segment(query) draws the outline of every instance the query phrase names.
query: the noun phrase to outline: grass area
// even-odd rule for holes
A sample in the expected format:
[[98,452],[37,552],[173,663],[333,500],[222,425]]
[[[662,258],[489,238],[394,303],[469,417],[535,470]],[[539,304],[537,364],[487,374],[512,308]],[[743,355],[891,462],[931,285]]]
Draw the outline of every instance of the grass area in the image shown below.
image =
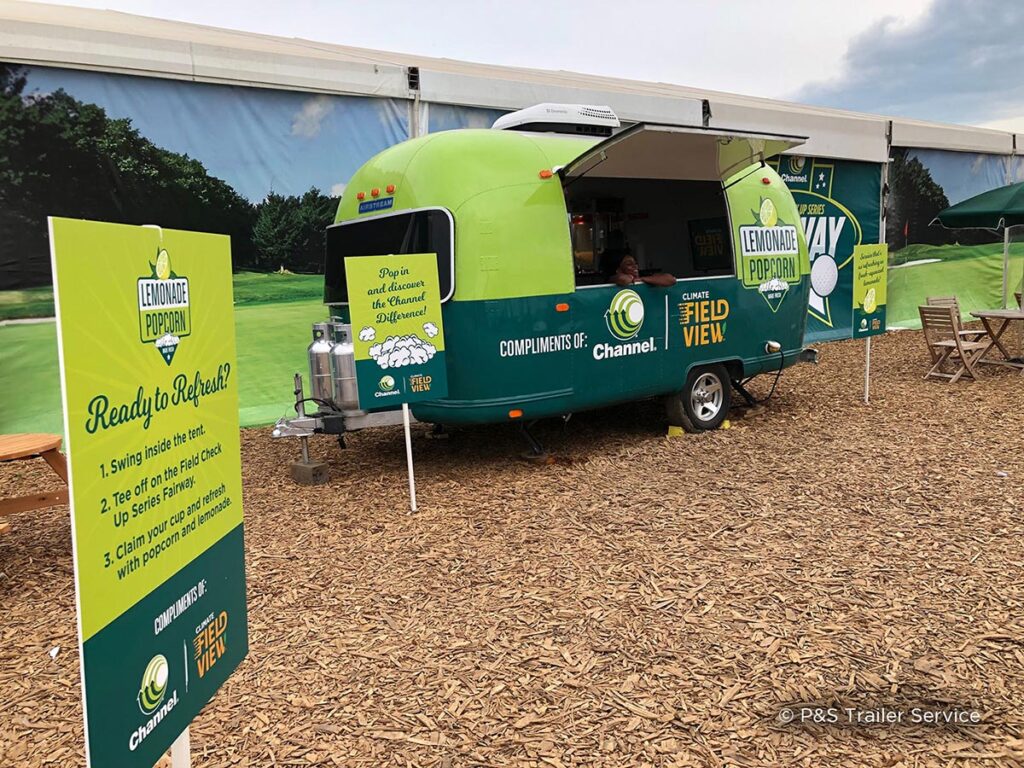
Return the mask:
[[[240,272],[233,276],[234,302],[236,306],[275,303],[300,302],[313,300],[321,301],[323,293],[323,275]],[[49,317],[54,316],[53,293],[51,285],[21,290],[0,291],[0,320]]]
[[[305,372],[307,368],[305,351],[310,339],[310,324],[325,317],[325,308],[319,299],[237,307],[235,312],[240,398],[241,426],[256,426],[270,423],[291,410],[293,399],[292,375],[296,372]],[[55,322],[0,326],[0,390],[5,394],[0,407],[0,433],[25,432],[63,433],[62,410],[57,354]]]
[[[890,253],[889,262],[891,266],[898,266],[909,262],[927,259],[938,259],[945,261],[965,260],[989,256],[997,256],[1002,259],[1003,247],[1003,242],[971,246],[961,245],[944,245],[938,246],[922,244],[912,244]],[[1024,242],[1011,242],[1010,247],[1011,258],[1018,256],[1024,256]]]
[[[964,314],[972,310],[1000,307],[1003,257],[1001,244],[977,246],[911,246],[898,252],[899,264],[920,260],[939,259],[932,262],[905,266],[890,270],[888,276],[887,325],[892,326],[920,327],[920,322],[917,308],[928,296],[957,295]],[[1012,292],[1019,289],[1024,259],[1024,243],[1012,243],[1009,282],[1012,304]],[[907,251],[911,251],[907,258],[902,258]]]

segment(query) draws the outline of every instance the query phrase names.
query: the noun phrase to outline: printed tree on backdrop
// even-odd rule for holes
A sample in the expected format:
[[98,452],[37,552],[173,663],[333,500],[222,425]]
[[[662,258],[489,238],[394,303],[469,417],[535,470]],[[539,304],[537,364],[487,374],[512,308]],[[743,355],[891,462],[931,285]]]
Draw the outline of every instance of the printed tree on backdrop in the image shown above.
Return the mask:
[[317,273],[322,272],[325,244],[325,229],[332,223],[338,200],[325,195],[314,187],[301,196],[285,196],[271,192],[257,207],[257,214],[253,229],[253,244],[255,252],[255,267],[264,270],[275,270],[282,267],[298,272]]
[[939,245],[950,241],[944,229],[929,226],[937,213],[950,205],[942,187],[933,180],[929,171],[917,158],[910,158],[908,149],[894,148],[889,169],[889,192],[886,203],[886,238],[891,249],[895,250],[914,243]]
[[77,100],[61,89],[49,94],[26,93],[27,73],[24,68],[0,64],[0,285],[0,289],[49,284],[50,278],[46,217],[53,215],[135,224],[158,223],[166,227],[230,234],[236,267],[252,263],[251,227],[255,214],[253,206],[225,182],[209,175],[200,161],[158,147],[140,134],[127,119],[111,119],[101,107]]

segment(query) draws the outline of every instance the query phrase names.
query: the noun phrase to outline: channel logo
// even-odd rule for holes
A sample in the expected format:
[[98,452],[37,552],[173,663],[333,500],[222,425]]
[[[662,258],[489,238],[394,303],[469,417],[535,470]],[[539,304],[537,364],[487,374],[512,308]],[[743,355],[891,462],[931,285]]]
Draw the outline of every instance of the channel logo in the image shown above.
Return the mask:
[[613,297],[609,308],[605,314],[606,323],[609,331],[615,338],[625,341],[636,337],[643,325],[645,313],[643,302],[639,295],[631,289],[622,289]]
[[379,381],[379,390],[386,392],[393,390],[395,386],[395,379],[389,375],[384,375]]
[[169,668],[166,658],[162,655],[158,654],[151,659],[144,672],[137,701],[143,714],[150,715],[160,706],[166,693]]

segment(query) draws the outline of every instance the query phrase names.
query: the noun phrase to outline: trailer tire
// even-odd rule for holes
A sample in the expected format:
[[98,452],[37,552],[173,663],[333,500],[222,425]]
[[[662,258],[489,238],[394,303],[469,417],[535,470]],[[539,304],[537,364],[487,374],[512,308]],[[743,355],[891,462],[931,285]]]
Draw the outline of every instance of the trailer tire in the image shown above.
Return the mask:
[[725,366],[718,364],[694,368],[689,372],[684,390],[666,397],[666,413],[670,425],[680,427],[691,433],[717,429],[728,415],[731,402],[731,389],[730,378]]

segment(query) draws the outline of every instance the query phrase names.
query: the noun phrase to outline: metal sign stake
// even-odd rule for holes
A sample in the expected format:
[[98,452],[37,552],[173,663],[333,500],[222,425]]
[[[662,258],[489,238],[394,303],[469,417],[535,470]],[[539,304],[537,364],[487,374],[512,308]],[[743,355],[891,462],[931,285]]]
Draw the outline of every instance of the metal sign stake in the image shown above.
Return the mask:
[[405,438],[410,497],[411,512],[417,512],[417,507],[415,485],[412,451],[410,425],[410,413],[408,403],[403,403],[402,406]]
[[172,743],[171,750],[171,768],[191,768],[190,732],[187,726],[179,737]]
[[869,404],[870,390],[870,378],[871,356],[871,345],[872,337],[868,336],[865,340],[865,366],[864,389],[864,402]]

